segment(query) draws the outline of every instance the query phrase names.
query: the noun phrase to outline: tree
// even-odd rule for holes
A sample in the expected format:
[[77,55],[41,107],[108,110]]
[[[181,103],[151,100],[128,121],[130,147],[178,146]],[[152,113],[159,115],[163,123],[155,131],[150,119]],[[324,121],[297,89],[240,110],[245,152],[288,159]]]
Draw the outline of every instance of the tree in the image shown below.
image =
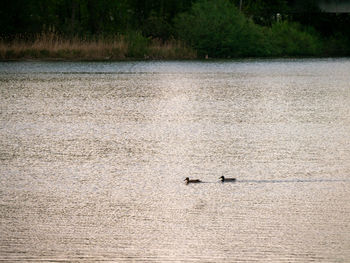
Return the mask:
[[283,16],[285,14],[289,12],[289,8],[286,0],[245,0],[243,3],[243,11],[247,16],[252,18],[255,23],[266,26],[270,26],[277,21],[278,17],[277,15]]

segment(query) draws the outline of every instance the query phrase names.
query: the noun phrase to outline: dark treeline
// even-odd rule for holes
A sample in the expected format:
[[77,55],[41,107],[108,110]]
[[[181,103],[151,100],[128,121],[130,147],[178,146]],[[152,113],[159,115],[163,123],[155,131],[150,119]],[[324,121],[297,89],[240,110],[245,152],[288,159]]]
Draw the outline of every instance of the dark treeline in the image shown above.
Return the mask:
[[173,39],[183,41],[194,49],[200,57],[208,56],[213,57],[276,56],[304,56],[335,55],[339,56],[350,55],[350,15],[346,13],[329,13],[320,10],[316,0],[13,0],[0,2],[0,36],[2,40],[10,41],[20,36],[26,40],[32,40],[38,33],[48,32],[57,34],[66,38],[73,37],[79,37],[84,39],[103,38],[118,35],[126,36],[136,34],[145,39],[157,39],[164,42]]
[[191,0],[13,0],[9,1],[1,1],[0,12],[0,34],[3,36],[12,36],[18,34],[31,34],[49,30],[53,30],[61,34],[72,36],[80,35],[82,36],[103,35],[107,35],[119,33],[124,34],[131,31],[139,31],[148,36],[163,38],[167,38],[173,35],[172,28],[172,20],[177,14],[190,9],[191,5]]

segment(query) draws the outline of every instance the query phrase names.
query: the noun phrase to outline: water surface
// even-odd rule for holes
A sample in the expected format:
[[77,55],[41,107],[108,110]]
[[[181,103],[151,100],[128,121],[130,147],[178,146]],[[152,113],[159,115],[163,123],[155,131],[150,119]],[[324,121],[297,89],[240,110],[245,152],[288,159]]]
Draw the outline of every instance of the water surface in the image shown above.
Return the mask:
[[[159,262],[175,261],[196,262],[350,262],[350,59],[284,59],[274,60],[212,61],[206,62],[133,62],[96,63],[44,62],[0,62],[0,261],[26,261],[58,262],[62,261]],[[204,184],[184,185],[185,177],[200,178]],[[236,183],[219,183],[220,175],[238,178]]]

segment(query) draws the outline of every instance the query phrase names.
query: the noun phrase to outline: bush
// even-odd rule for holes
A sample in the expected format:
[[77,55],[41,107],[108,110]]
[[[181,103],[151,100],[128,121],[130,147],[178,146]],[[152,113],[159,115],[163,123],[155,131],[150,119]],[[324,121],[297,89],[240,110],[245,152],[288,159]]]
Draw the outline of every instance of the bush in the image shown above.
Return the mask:
[[282,22],[279,22],[272,25],[270,37],[274,55],[300,56],[307,56],[320,55],[322,47],[320,38],[314,33],[312,29],[304,30],[302,28],[299,24],[295,23],[290,23],[286,21]]
[[50,56],[50,54],[49,50],[43,49],[39,51],[40,55],[40,57],[45,57],[43,58],[48,57]]
[[149,53],[148,52],[148,48],[150,40],[142,35],[141,33],[137,32],[131,32],[126,35],[125,39],[128,45],[127,57],[138,58],[144,58],[145,54]]
[[332,56],[349,56],[350,54],[350,39],[342,34],[339,34],[339,33],[332,37],[323,41],[325,41],[325,46],[324,51],[325,55]]
[[198,51],[199,56],[203,56],[207,55],[211,57],[235,57],[259,55],[266,55],[265,44],[266,40],[262,28],[256,25],[237,10],[237,8],[227,0],[201,0],[193,4],[192,8],[189,12],[178,15],[174,21],[176,30],[179,38],[185,41]]
[[[233,57],[262,56],[313,56],[322,54],[322,41],[315,31],[311,28],[302,28],[298,23],[280,22],[273,24],[271,28],[257,25],[238,11],[236,7],[227,0],[200,0],[194,3],[190,11],[179,15],[175,19],[175,27],[179,38],[185,41],[197,51],[199,56],[203,57],[207,55],[211,57],[222,58]],[[346,54],[346,41],[342,41],[343,53]],[[332,43],[330,43],[328,50],[332,54]]]

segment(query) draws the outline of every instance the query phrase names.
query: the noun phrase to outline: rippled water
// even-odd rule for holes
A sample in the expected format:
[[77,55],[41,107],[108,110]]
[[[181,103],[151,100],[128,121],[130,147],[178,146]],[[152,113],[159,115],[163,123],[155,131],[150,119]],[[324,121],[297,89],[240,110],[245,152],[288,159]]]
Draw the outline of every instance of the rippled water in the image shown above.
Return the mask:
[[[153,262],[181,261],[196,262],[350,262],[350,59],[288,59],[284,60],[260,60],[193,62],[128,62],[112,63],[24,62],[0,63],[0,198],[0,261],[58,262],[62,261]],[[218,178],[223,175],[238,178],[236,183],[220,183]],[[185,177],[200,178],[205,183],[185,185]]]

